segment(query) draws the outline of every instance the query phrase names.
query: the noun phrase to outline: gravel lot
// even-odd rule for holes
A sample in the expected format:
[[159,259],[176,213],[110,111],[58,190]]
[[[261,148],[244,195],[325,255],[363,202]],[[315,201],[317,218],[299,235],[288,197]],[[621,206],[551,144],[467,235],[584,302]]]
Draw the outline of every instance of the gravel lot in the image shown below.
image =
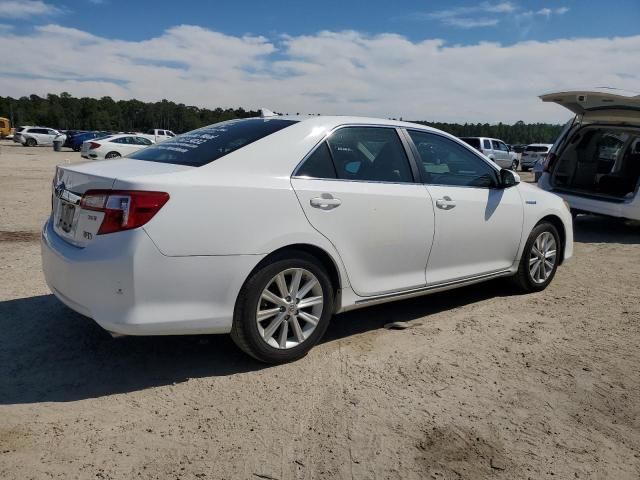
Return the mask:
[[[640,226],[596,217],[577,218],[575,257],[561,269],[551,286],[540,294],[517,295],[501,281],[335,316],[325,341],[300,362],[268,368],[243,356],[226,336],[204,336],[113,339],[92,322],[63,307],[48,291],[40,271],[39,230],[50,209],[50,184],[55,164],[79,161],[78,153],[24,147],[0,141],[0,479],[54,478],[182,478],[307,479],[311,478],[496,479],[585,478],[640,479]],[[410,322],[407,330],[385,330],[382,325],[392,321]]]

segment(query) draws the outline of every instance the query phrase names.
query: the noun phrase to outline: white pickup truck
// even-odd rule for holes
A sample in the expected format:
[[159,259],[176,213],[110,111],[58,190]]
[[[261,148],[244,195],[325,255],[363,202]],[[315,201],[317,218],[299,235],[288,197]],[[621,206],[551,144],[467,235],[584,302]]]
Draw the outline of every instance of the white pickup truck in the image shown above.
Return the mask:
[[175,135],[172,131],[163,129],[153,129],[146,132],[144,136],[157,143],[164,141],[173,137],[175,137]]

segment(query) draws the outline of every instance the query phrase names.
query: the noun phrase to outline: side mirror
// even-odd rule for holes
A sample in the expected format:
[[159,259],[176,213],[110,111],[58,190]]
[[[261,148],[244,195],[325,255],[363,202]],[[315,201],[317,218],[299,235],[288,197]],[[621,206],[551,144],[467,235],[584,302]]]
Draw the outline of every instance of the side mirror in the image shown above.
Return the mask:
[[520,179],[519,175],[511,170],[507,169],[500,169],[500,186],[503,188],[508,188],[516,185],[520,183]]

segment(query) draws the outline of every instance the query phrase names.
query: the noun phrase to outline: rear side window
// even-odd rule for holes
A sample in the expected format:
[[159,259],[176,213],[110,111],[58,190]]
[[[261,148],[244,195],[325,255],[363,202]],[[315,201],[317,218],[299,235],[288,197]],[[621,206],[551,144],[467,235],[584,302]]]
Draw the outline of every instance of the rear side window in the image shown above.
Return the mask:
[[252,118],[218,123],[177,136],[130,155],[128,158],[164,163],[178,164],[197,167],[202,166],[297,122],[293,120]]
[[305,161],[296,173],[296,176],[326,179],[336,179],[337,177],[330,152],[326,142],[323,142]]
[[487,139],[484,139],[483,141],[484,149],[490,150],[492,149],[491,145],[491,141]]
[[400,183],[410,183],[414,181],[406,153],[395,129],[376,127],[345,127],[334,132],[327,140],[338,178],[348,180],[389,182]]
[[471,187],[490,188],[496,184],[497,178],[495,170],[479,157],[461,145],[449,139],[439,135],[426,132],[408,131],[419,153],[422,163],[424,183],[435,185],[464,186]]

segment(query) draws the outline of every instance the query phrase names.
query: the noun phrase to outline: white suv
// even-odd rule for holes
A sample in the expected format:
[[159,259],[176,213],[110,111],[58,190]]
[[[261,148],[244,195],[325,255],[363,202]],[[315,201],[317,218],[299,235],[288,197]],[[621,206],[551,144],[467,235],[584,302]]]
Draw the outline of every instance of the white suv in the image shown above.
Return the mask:
[[27,127],[20,132],[20,137],[19,141],[25,146],[29,146],[30,147],[38,145],[52,145],[54,138],[61,134],[58,130],[44,127]]
[[640,97],[635,94],[627,95],[623,92],[607,89],[602,91],[571,91],[547,94],[540,97],[543,101],[560,104],[574,113],[575,117],[567,123],[547,156],[538,185],[543,189],[557,193],[569,203],[574,214],[581,213],[593,213],[628,219],[640,220]]
[[460,139],[482,153],[502,168],[507,168],[515,171],[518,166],[517,154],[511,150],[506,143],[498,139],[482,137],[461,137]]

